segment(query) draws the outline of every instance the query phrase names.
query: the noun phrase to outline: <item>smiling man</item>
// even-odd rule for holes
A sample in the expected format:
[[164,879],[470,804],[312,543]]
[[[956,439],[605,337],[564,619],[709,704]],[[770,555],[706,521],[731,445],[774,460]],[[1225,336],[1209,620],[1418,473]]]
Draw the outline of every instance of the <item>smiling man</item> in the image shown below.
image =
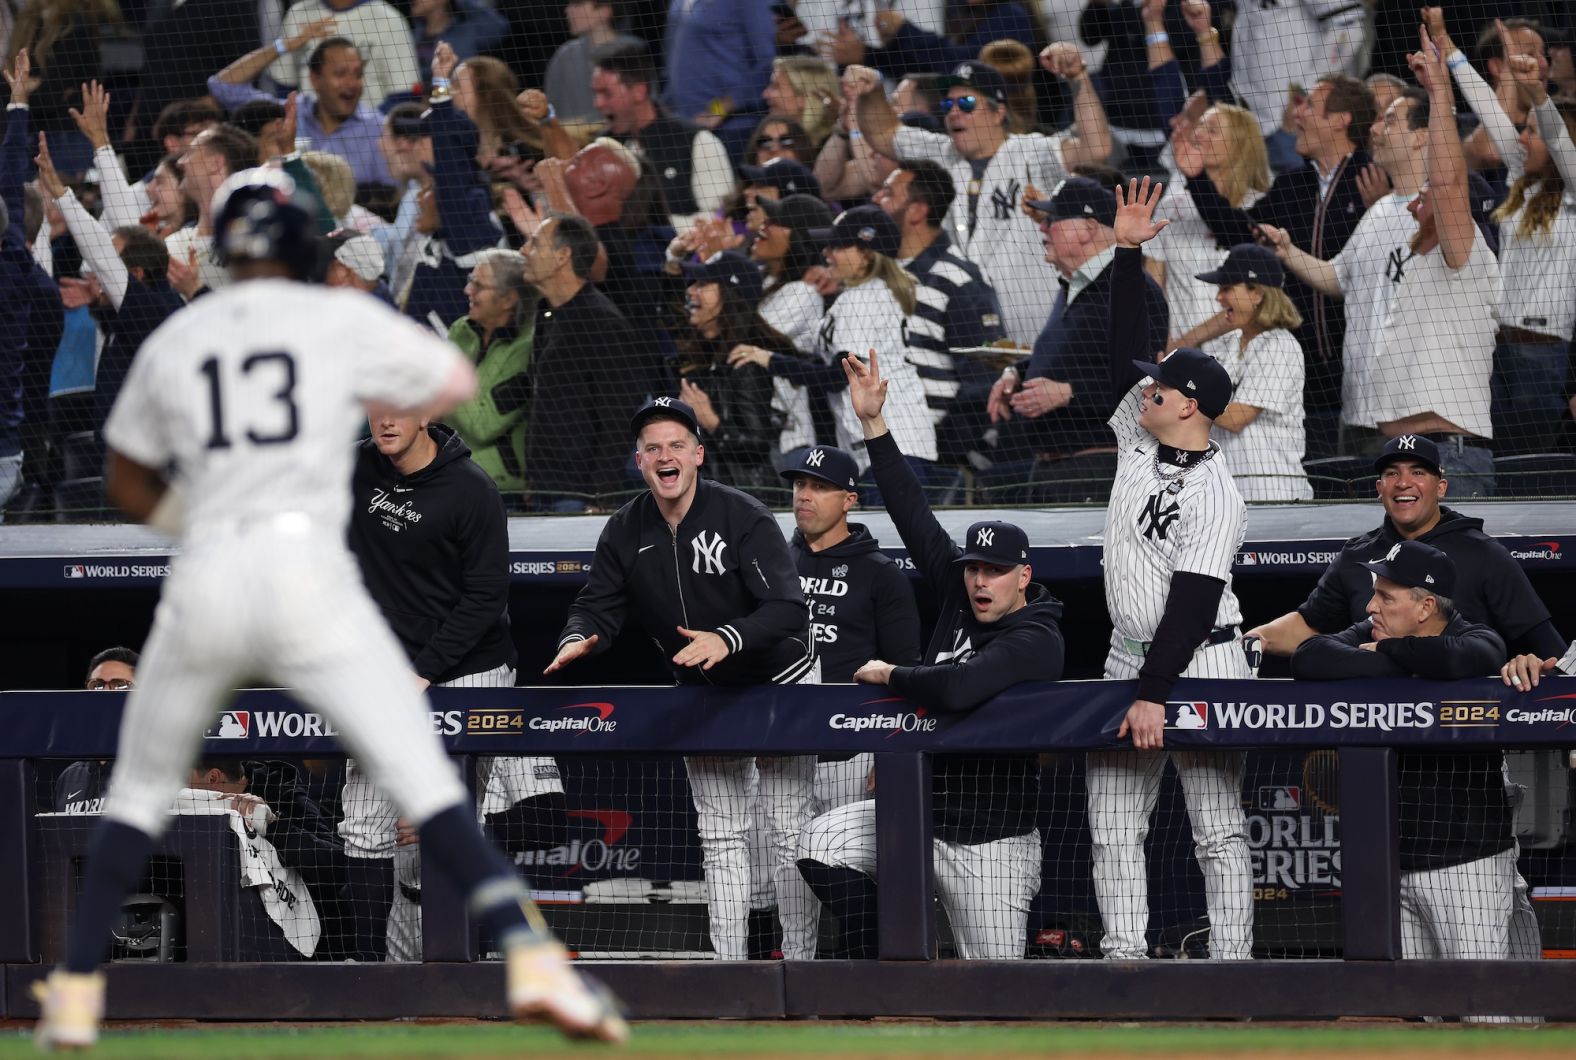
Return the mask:
[[[737,489],[699,477],[706,454],[693,410],[677,398],[659,397],[647,402],[632,419],[637,465],[649,489],[621,507],[604,525],[586,584],[571,607],[549,674],[609,647],[632,611],[665,655],[675,683],[697,685],[790,684],[814,679],[815,661],[807,628],[807,607],[787,546],[770,512],[758,500]],[[743,960],[747,957],[747,921],[751,884],[749,833],[753,804],[749,793],[758,790],[772,825],[794,841],[809,813],[814,757],[743,758],[690,756],[686,762],[704,858],[713,951],[718,959]],[[814,956],[814,908],[800,887],[780,871],[778,896],[784,919],[786,954],[791,933],[801,933],[809,956]]]
[[[1024,530],[1008,522],[978,521],[969,528],[966,549],[954,542],[932,513],[919,482],[889,430],[882,413],[888,390],[874,349],[867,366],[854,356],[844,360],[852,405],[861,422],[877,485],[917,569],[939,596],[938,620],[921,665],[905,667],[883,659],[868,660],[854,675],[856,681],[885,686],[925,711],[969,712],[1019,682],[1060,679],[1065,648],[1058,624],[1063,605],[1033,581]],[[1039,888],[1041,839],[1034,822],[1039,790],[1039,766],[1033,755],[938,755],[933,762],[932,802],[936,890],[948,914],[959,956],[970,959],[1018,959],[1024,956],[1029,905]],[[852,906],[868,925],[877,872],[875,805],[867,800],[838,807],[812,820],[800,842],[799,869],[820,898],[841,913]],[[876,957],[874,929],[867,929],[847,957]]]
[[1250,630],[1246,636],[1259,638],[1264,652],[1288,657],[1311,635],[1335,633],[1363,619],[1373,580],[1364,564],[1380,559],[1400,541],[1417,540],[1437,548],[1453,560],[1456,571],[1455,605],[1468,620],[1489,625],[1516,651],[1536,653],[1543,658],[1561,656],[1566,645],[1524,571],[1503,545],[1483,531],[1483,519],[1468,517],[1442,505],[1450,486],[1442,474],[1439,445],[1424,436],[1404,435],[1387,442],[1374,464],[1377,494],[1386,514],[1378,529],[1347,539],[1307,600],[1295,610]]

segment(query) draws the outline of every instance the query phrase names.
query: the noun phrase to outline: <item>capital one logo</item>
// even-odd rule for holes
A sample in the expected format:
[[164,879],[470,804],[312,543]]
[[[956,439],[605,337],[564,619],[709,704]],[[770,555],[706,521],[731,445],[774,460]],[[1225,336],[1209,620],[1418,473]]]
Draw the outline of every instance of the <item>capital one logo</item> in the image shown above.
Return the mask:
[[976,546],[988,548],[993,547],[994,530],[989,528],[983,528],[978,531],[977,535]]
[[806,465],[810,467],[818,468],[822,465],[825,455],[824,451],[820,449],[814,449],[806,458]]
[[710,532],[709,539],[707,531],[702,531],[691,540],[692,553],[692,570],[696,573],[715,574],[719,575],[725,573],[723,562],[723,553],[727,545],[718,532]]

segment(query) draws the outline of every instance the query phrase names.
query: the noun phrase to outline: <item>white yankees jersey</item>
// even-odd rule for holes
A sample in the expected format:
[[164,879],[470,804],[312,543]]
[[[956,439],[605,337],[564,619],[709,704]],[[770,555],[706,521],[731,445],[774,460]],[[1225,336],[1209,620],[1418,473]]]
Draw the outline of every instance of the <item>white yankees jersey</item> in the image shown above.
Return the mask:
[[1241,621],[1240,607],[1231,587],[1231,568],[1245,535],[1245,505],[1216,446],[1215,455],[1182,476],[1178,493],[1158,479],[1153,466],[1159,443],[1138,424],[1141,385],[1132,387],[1108,421],[1117,436],[1119,451],[1118,467],[1104,526],[1105,593],[1115,635],[1137,641],[1151,641],[1164,613],[1172,574],[1180,570],[1219,579],[1225,583],[1215,616],[1214,627],[1233,627]]
[[978,198],[971,232],[969,190],[975,179],[971,163],[953,147],[949,135],[903,126],[896,131],[895,142],[900,157],[929,159],[945,167],[952,175],[957,195],[944,223],[960,254],[977,263],[1000,299],[1006,335],[1020,345],[1031,346],[1047,320],[1057,287],[1058,273],[1045,259],[1045,250],[1036,224],[1021,212],[1023,190],[1030,182],[1046,196],[1068,173],[1062,159],[1062,146],[1072,133],[1010,135],[987,164],[978,182]]
[[1223,359],[1234,388],[1232,403],[1260,408],[1260,414],[1238,433],[1214,426],[1210,438],[1219,445],[1239,492],[1245,501],[1284,501],[1313,500],[1313,491],[1301,463],[1306,447],[1303,398],[1305,365],[1302,348],[1292,332],[1279,328],[1255,336],[1244,350],[1239,348],[1240,331],[1223,336],[1229,352]]
[[196,251],[200,282],[212,292],[230,284],[227,268],[219,264],[214,254],[212,237],[199,235],[196,226],[187,226],[176,231],[165,238],[166,249],[171,259],[186,263],[192,251]]
[[[873,279],[845,290],[825,313],[819,330],[818,353],[828,364],[840,350],[865,358],[871,348],[877,350],[882,376],[890,382],[887,415],[892,434],[905,455],[930,460],[937,460],[938,453],[934,425],[928,410],[921,381],[909,357],[906,332],[911,323],[883,281]],[[863,446],[863,433],[846,388],[830,399],[836,422],[838,446],[853,452],[862,470],[870,463]]]
[[142,346],[103,430],[107,446],[138,464],[159,470],[173,465],[185,497],[185,538],[191,543],[207,528],[299,514],[319,529],[343,539],[349,512],[354,439],[365,420],[364,402],[410,409],[433,399],[451,373],[460,355],[448,344],[364,294],[279,280],[254,280],[212,293],[169,318]]

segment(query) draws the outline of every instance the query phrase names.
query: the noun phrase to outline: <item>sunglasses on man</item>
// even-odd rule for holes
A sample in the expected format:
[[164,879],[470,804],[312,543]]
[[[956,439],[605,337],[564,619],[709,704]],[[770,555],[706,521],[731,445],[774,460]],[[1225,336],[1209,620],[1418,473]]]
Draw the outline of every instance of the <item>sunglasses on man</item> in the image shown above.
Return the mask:
[[965,114],[973,113],[977,107],[979,100],[975,95],[967,95],[959,97],[942,99],[939,104],[942,114],[949,114],[955,107]]

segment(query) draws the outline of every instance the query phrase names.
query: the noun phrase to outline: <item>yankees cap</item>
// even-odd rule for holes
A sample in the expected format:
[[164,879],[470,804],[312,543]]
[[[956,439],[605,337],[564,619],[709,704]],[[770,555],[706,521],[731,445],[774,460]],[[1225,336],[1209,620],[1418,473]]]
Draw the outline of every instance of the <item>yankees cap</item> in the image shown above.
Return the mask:
[[811,230],[810,237],[825,247],[858,246],[894,258],[901,247],[901,232],[896,222],[879,206],[865,205],[846,210],[838,215],[830,228]]
[[791,480],[802,475],[820,479],[846,490],[853,491],[857,489],[858,468],[854,457],[844,450],[829,446],[813,446],[798,451],[788,457],[784,468],[779,475],[784,479]]
[[1450,557],[1440,550],[1420,541],[1408,540],[1394,545],[1382,560],[1362,563],[1362,566],[1380,576],[1407,588],[1417,588],[1448,598],[1454,595],[1455,567]]
[[982,563],[1004,567],[1010,567],[1029,562],[1027,535],[1023,529],[1012,523],[991,520],[975,522],[969,527],[963,553],[955,560],[955,564]]
[[1107,227],[1114,227],[1116,212],[1114,192],[1101,186],[1098,182],[1086,177],[1070,177],[1059,182],[1048,199],[1027,201],[1027,206],[1046,214],[1048,223],[1079,218],[1092,220]]
[[757,199],[757,205],[765,214],[769,222],[799,232],[811,232],[815,230],[829,228],[833,223],[834,214],[828,205],[816,197],[804,194],[793,194],[779,200]]
[[698,438],[701,432],[694,412],[688,404],[677,398],[665,396],[658,396],[647,401],[634,415],[631,422],[632,435],[638,440],[641,431],[648,422],[660,419],[668,420],[685,424]]
[[768,161],[759,166],[745,165],[740,167],[745,186],[764,186],[776,188],[781,196],[804,194],[819,198],[821,194],[821,185],[811,169],[795,159],[780,157]]
[[696,284],[717,283],[725,294],[731,292],[753,308],[758,305],[764,294],[764,277],[760,268],[753,260],[736,251],[722,251],[702,262],[685,262],[682,270],[690,282]]
[[1406,460],[1427,466],[1437,476],[1442,476],[1442,472],[1438,445],[1431,439],[1422,435],[1402,435],[1388,440],[1373,465],[1374,471],[1380,474],[1391,463]]
[[1283,265],[1272,249],[1252,243],[1244,243],[1233,246],[1222,264],[1212,271],[1196,274],[1196,279],[1204,283],[1225,286],[1246,283],[1282,289],[1286,273]]
[[1008,86],[1005,79],[996,69],[985,63],[976,60],[957,64],[950,73],[938,79],[937,88],[943,94],[950,92],[953,87],[962,86],[971,87],[1000,104],[1007,103]]
[[1218,418],[1229,405],[1233,387],[1227,370],[1209,354],[1195,348],[1180,348],[1172,352],[1161,364],[1136,360],[1132,362],[1139,371],[1170,388],[1197,401],[1201,412],[1211,420]]

